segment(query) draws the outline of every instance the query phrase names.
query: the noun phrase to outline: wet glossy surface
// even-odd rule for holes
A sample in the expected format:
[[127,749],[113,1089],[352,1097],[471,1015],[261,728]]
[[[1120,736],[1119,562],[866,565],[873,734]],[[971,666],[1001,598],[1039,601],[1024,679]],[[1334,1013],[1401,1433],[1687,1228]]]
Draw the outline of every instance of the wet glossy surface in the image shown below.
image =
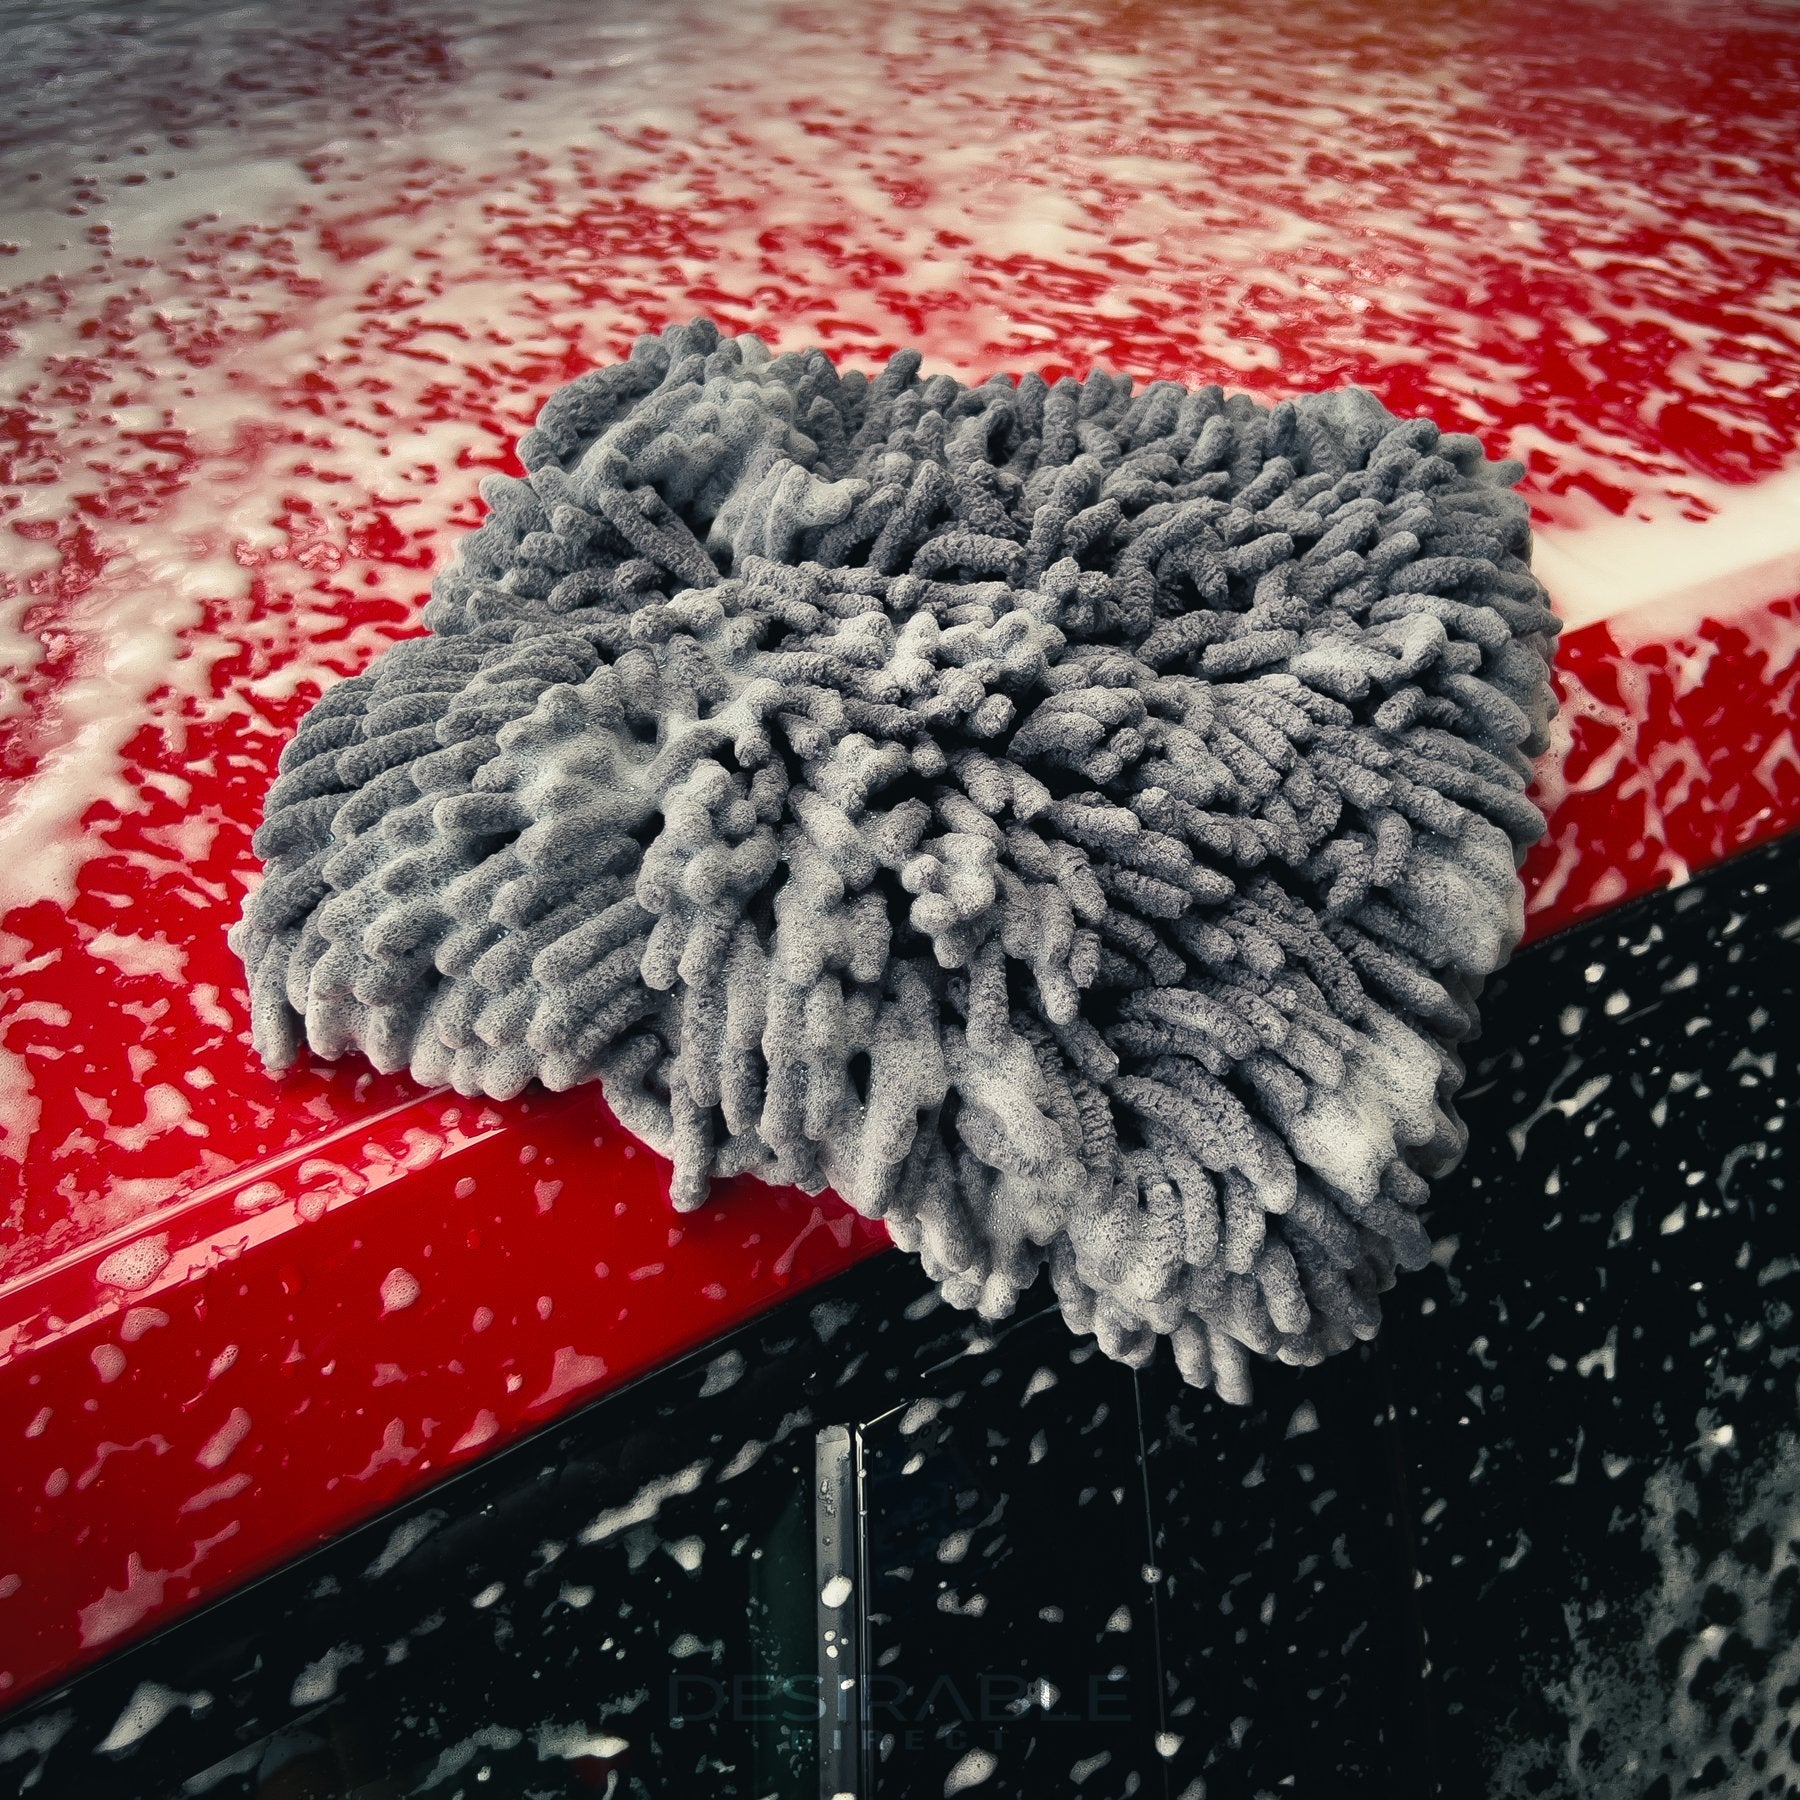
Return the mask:
[[0,1322],[14,1380],[0,1384],[0,1441],[24,1451],[0,1462],[0,1508],[8,1522],[0,1555],[0,1661],[22,1681],[90,1655],[355,1521],[607,1387],[616,1386],[885,1245],[885,1235],[834,1200],[728,1182],[705,1212],[677,1217],[668,1207],[666,1167],[584,1106],[538,1102],[510,1110],[518,1137],[500,1130],[494,1111],[449,1097],[433,1106],[438,1132],[425,1151],[407,1141],[411,1112],[373,1123],[353,1153],[387,1160],[384,1177],[358,1195],[333,1191],[342,1173],[322,1156],[265,1164],[248,1208],[243,1185],[228,1186],[100,1263],[78,1258],[30,1284],[33,1312]]
[[1258,1408],[1222,1415],[1153,1372],[1171,1432],[1162,1460],[1199,1456],[1209,1479],[1186,1487],[1159,1560],[1204,1543],[1180,1616],[1200,1659],[1190,1750],[1214,1793],[1333,1791],[1487,1796],[1489,1800],[1664,1800],[1694,1792],[1764,1800],[1800,1784],[1793,1735],[1800,1531],[1800,1328],[1787,1124],[1800,1096],[1789,1027],[1800,968],[1800,848],[1790,840],[1525,953],[1490,986],[1465,1096],[1473,1147],[1434,1205],[1435,1266],[1387,1298],[1383,1330],[1367,1363],[1262,1381]]
[[868,1662],[863,1719],[873,1794],[885,1800],[948,1790],[993,1760],[980,1784],[997,1797],[1042,1795],[1085,1765],[1109,1792],[1131,1779],[1160,1782],[1154,1741],[1165,1720],[1149,1518],[1141,1472],[1141,1425],[1133,1377],[1050,1316],[1007,1336],[1003,1352],[920,1381],[921,1396],[864,1429]]
[[1774,1800],[1800,1777],[1791,1730],[1800,1616],[1795,1257],[1786,1150],[1794,1049],[1777,1024],[1800,990],[1800,855],[1787,843],[1527,953],[1496,985],[1466,1107],[1476,1146],[1435,1207],[1436,1268],[1395,1295],[1376,1343],[1312,1371],[1259,1370],[1257,1403],[1238,1410],[1181,1386],[1167,1359],[1134,1376],[1041,1312],[988,1334],[946,1309],[909,1261],[886,1256],[461,1478],[10,1719],[0,1731],[0,1792],[246,1795],[684,1793],[702,1771],[711,1793],[806,1793],[818,1653],[803,1491],[821,1426],[860,1427],[866,1555],[826,1611],[858,1614],[868,1663],[869,1792],[1093,1793],[1198,1800],[1215,1793]]
[[1420,1291],[1395,1296],[1387,1344],[1403,1437],[1415,1462],[1410,1521],[1425,1582],[1419,1594],[1446,1790],[1565,1796],[1712,1793],[1756,1800],[1800,1787],[1800,1651],[1800,1240],[1788,1129],[1800,1098],[1793,1019],[1800,986],[1800,845],[1790,840],[1531,954],[1509,974],[1471,1059],[1466,1114],[1482,1145],[1437,1212],[1439,1267]]
[[[775,1290],[672,1251],[648,1349],[600,1344],[588,1274],[669,1229],[652,1188],[598,1152],[559,1173],[648,1210],[632,1224],[540,1212],[522,1155],[553,1132],[567,1157],[610,1126],[585,1096],[477,1112],[352,1065],[268,1081],[251,1064],[226,928],[255,869],[247,841],[280,744],[310,697],[415,625],[430,568],[545,393],[649,327],[695,311],[868,365],[905,342],[959,373],[1108,366],[1277,394],[1354,379],[1527,458],[1545,576],[1573,624],[1561,652],[1567,733],[1539,778],[1552,829],[1525,870],[1536,933],[1670,881],[1797,822],[1800,351],[1793,334],[1800,26],[1778,6],[1324,6],[1297,22],[1247,7],[480,6],[83,6],[34,0],[0,27],[20,100],[1,129],[0,392],[0,831],[0,1398],[8,1446],[0,1541],[32,1541],[66,1586],[0,1600],[0,1682],[15,1691],[138,1628],[430,1477],[441,1441],[520,1430],[565,1350],[610,1372],[563,1388],[552,1407],[758,1307]],[[403,1344],[411,1311],[366,1303],[372,1262],[420,1279],[432,1246],[447,1320],[487,1306],[520,1326]],[[807,1201],[742,1199],[727,1232],[811,1235],[818,1274],[842,1265]],[[184,1514],[186,1501],[240,1472],[193,1461],[242,1407],[244,1467],[281,1472]],[[203,1373],[236,1344],[243,1390],[216,1420]],[[306,1373],[336,1359],[365,1390],[337,1402]],[[410,1367],[409,1414],[372,1384],[385,1367]],[[490,1235],[452,1264],[443,1221]],[[225,1265],[244,1290],[221,1327]],[[495,1238],[513,1286],[493,1298]]]

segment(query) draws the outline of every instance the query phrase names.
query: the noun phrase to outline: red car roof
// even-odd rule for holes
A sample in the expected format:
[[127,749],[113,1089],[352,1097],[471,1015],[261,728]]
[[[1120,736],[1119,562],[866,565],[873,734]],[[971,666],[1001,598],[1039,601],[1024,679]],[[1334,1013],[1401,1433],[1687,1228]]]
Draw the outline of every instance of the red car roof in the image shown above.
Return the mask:
[[258,871],[248,843],[280,746],[317,692],[418,626],[428,577],[548,391],[650,328],[696,313],[867,366],[906,343],[957,372],[1113,369],[1280,395],[1352,380],[1522,457],[1541,534],[1537,564],[1564,616],[1561,733],[1538,778],[1551,829],[1526,864],[1529,930],[1539,935],[1788,829],[1800,816],[1794,697],[1800,676],[1799,18],[1792,11],[1453,4],[1408,16],[1365,0],[1283,14],[1174,6],[627,10],[548,4],[501,26],[430,1],[397,20],[179,12],[101,33],[66,10],[0,30],[24,104],[6,126],[4,601],[0,622],[0,1268],[0,1703],[885,1242],[836,1202],[742,1185],[695,1217],[667,1211],[665,1173],[585,1094],[473,1103],[347,1062],[269,1080],[250,1055],[241,974],[223,935]]

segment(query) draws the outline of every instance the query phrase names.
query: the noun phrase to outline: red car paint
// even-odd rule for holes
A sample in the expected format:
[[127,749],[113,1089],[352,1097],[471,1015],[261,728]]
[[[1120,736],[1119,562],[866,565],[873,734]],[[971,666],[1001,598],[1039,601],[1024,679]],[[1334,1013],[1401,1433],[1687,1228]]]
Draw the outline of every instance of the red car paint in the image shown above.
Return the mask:
[[[21,281],[0,318],[21,334],[54,303],[77,348],[44,356],[5,419],[11,542],[35,563],[12,586],[44,651],[0,721],[0,779],[25,809],[63,758],[81,763],[83,706],[105,709],[122,540],[217,483],[239,508],[193,545],[248,572],[247,593],[201,591],[177,632],[189,679],[145,701],[107,779],[71,813],[91,852],[57,892],[7,913],[0,981],[11,1066],[0,1193],[0,1705],[18,1698],[522,1432],[841,1269],[886,1240],[836,1202],[735,1183],[702,1213],[676,1218],[659,1160],[631,1144],[591,1093],[471,1103],[348,1063],[269,1080],[249,1054],[239,973],[223,935],[255,867],[248,840],[281,743],[324,680],[411,630],[446,537],[372,486],[292,491],[296,471],[324,480],[342,443],[467,419],[483,441],[419,464],[473,523],[476,484],[551,388],[651,326],[701,310],[791,344],[817,339],[864,365],[911,340],[963,370],[1107,367],[1282,393],[1348,380],[1522,450],[1545,522],[1625,512],[1648,485],[1687,497],[1776,472],[1800,428],[1800,340],[1770,329],[1750,290],[1800,273],[1773,224],[1800,178],[1790,127],[1800,20],[1751,10],[1724,29],[1671,9],[1653,23],[1578,5],[1440,8],[1410,26],[1370,0],[1258,27],[1250,11],[1211,20],[1204,57],[1177,7],[870,9],[866,18],[779,8],[760,60],[711,62],[688,14],[661,28],[694,141],[651,121],[601,131],[611,163],[534,154],[489,190],[441,155],[379,159],[411,109],[450,108],[479,72],[427,18],[369,25],[347,46],[269,44],[262,91],[355,91],[374,118],[302,158],[311,197],[275,215],[183,219],[143,279],[172,274],[185,305],[133,298],[132,249],[107,223],[187,132],[258,133],[258,114],[197,85],[140,122],[149,151],[47,166],[70,215],[68,270]],[[1540,777],[1551,830],[1526,863],[1529,934],[1540,935],[1800,823],[1798,600],[1719,596],[1656,625],[1634,615],[1571,629],[1559,654],[1565,736]],[[1269,241],[1267,282],[1118,228],[1152,170],[1183,167],[1224,196],[1225,226]],[[1082,199],[1063,238],[985,249],[942,221],[998,184]],[[1340,259],[1346,290],[1374,298],[1347,322],[1335,291],[1299,293],[1283,226],[1369,208]],[[955,88],[1020,132],[1048,130],[1044,165],[969,176]],[[227,365],[248,421],[211,437],[182,425],[182,385]],[[1755,374],[1707,404],[1670,375],[1699,333]],[[780,65],[806,51],[864,71],[865,89],[788,93]],[[922,284],[894,232],[931,218],[956,283]],[[1099,50],[1149,70],[1135,122],[1109,114]],[[502,283],[505,329],[468,323],[448,304],[473,280]],[[545,93],[557,70],[521,59],[507,101]],[[1239,134],[1226,114],[1244,95],[1287,125]],[[420,221],[461,208],[470,236],[420,241]],[[832,168],[870,168],[866,207],[846,207]],[[1577,330],[1601,302],[1615,319],[1642,303],[1643,329]],[[1223,322],[1256,356],[1231,363],[1197,322]],[[1374,98],[1328,120],[1334,81]],[[36,504],[48,462],[68,498]],[[383,179],[361,186],[361,131]],[[1487,181],[1496,217],[1468,221]],[[404,372],[409,410],[383,409]]]

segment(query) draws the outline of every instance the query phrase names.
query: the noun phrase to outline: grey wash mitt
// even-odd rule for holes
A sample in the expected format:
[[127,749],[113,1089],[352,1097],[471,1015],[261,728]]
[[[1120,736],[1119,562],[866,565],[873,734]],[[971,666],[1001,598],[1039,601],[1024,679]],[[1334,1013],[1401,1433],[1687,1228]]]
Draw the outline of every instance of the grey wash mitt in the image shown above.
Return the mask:
[[249,974],[256,1047],[280,1071],[301,1046],[497,1098],[596,1080],[624,1126],[674,1160],[674,1204],[700,1206],[715,1173],[835,1189],[920,1258],[953,1304],[1001,1317],[1044,1265],[1070,1324],[1131,1364],[1168,1336],[1186,1379],[1246,1398],[1248,1352],[1305,1365],[1376,1331],[1379,1291],[1429,1255],[1417,1210],[1465,1142],[1452,1102],[1480,988],[1522,931],[1517,858],[1544,826],[1524,790],[1552,708],[1546,668],[1557,625],[1532,574],[1519,468],[1351,388],[1278,404],[1109,376],[964,385],[902,352],[874,379],[698,322],[664,332],[554,394],[518,447],[528,477],[484,480],[490,515],[434,584],[427,627],[321,698],[286,749],[255,844],[268,869],[230,937]]

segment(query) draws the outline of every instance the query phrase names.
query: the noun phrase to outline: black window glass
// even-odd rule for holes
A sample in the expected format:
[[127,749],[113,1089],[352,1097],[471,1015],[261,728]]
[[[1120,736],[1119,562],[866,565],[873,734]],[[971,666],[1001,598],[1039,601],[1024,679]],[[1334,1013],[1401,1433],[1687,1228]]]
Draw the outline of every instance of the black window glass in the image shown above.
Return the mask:
[[[809,1474],[814,1436],[804,1407],[772,1420],[765,1434],[717,1430],[724,1408],[648,1404],[650,1393],[625,1397],[607,1432],[571,1431],[452,1484],[378,1528],[361,1531],[108,1667],[76,1690],[80,1707],[40,1707],[39,1721],[78,1720],[41,1792],[259,1800],[389,1800],[415,1795],[613,1796],[625,1800],[702,1792],[726,1800],[816,1800],[817,1699]],[[734,1380],[743,1358],[733,1351],[681,1379],[681,1399]],[[27,1782],[42,1760],[22,1744],[0,1779]]]
[[1133,1374],[1070,1335],[1059,1317],[1044,1317],[1012,1333],[1003,1357],[951,1366],[913,1400],[863,1428],[868,1596],[865,1713],[877,1797],[978,1791],[984,1797],[1076,1792],[1097,1798],[1138,1792],[1152,1768],[1160,1722],[1155,1605]]

